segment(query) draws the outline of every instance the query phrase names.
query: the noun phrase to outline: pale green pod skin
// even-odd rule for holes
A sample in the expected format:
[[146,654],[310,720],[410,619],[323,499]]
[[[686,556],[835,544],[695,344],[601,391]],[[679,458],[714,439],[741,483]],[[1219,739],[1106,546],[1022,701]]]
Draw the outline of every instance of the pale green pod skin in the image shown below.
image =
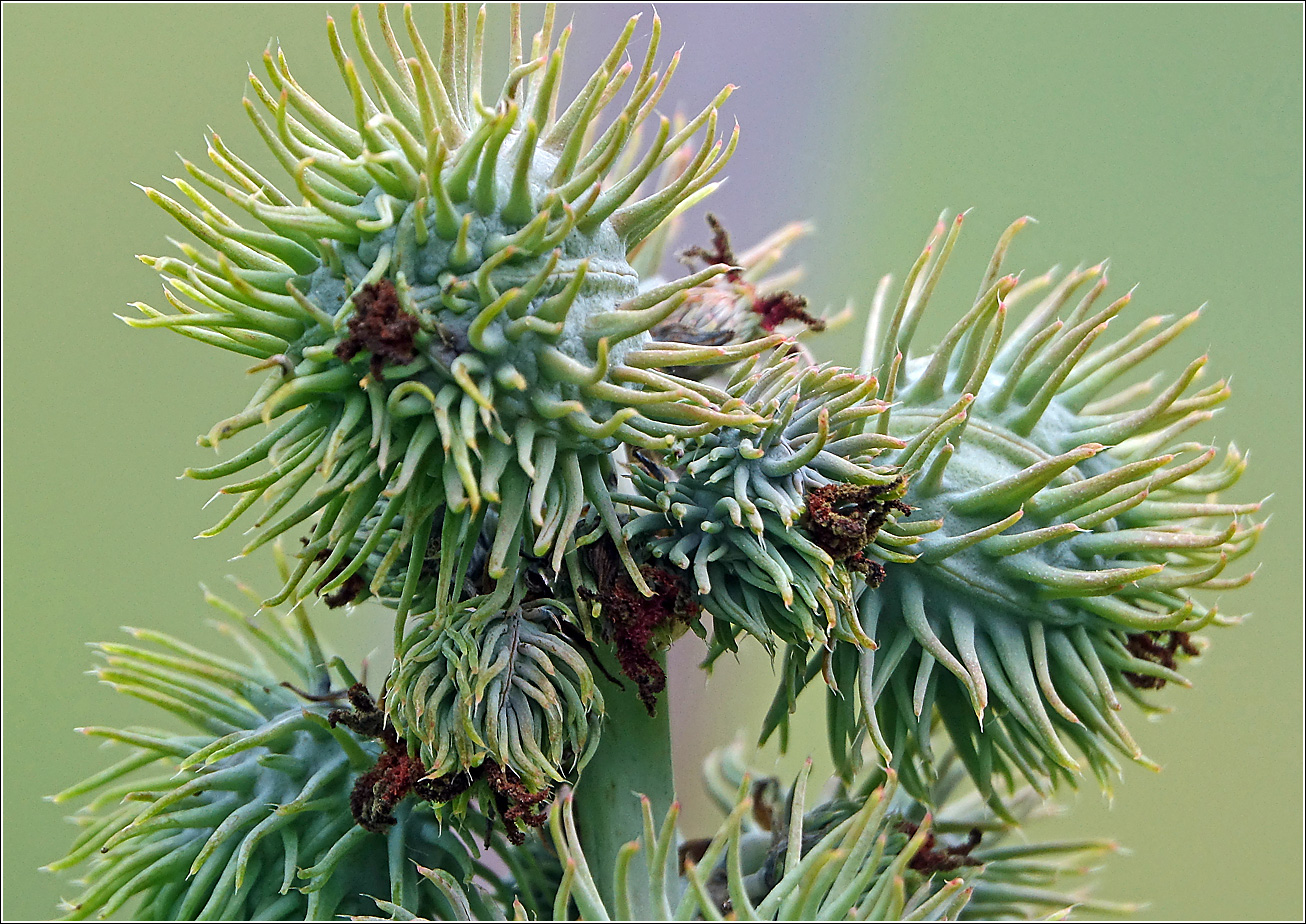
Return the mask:
[[[569,27],[553,42],[552,9],[524,58],[520,15],[513,11],[508,79],[500,93],[483,103],[481,81],[484,11],[474,18],[460,5],[445,16],[442,52],[433,58],[406,8],[404,24],[414,55],[406,56],[383,7],[378,11],[385,51],[373,46],[358,8],[350,22],[359,57],[347,56],[334,22],[327,22],[332,48],[355,106],[344,119],[330,114],[295,81],[280,50],[265,53],[268,83],[251,74],[246,109],[270,150],[294,180],[293,196],[283,193],[212,135],[208,152],[216,174],[184,161],[190,180],[173,180],[187,205],[147,188],[146,193],[208,247],[179,244],[185,258],[142,258],[163,275],[171,313],[138,304],[144,318],[125,319],[135,327],[162,327],[257,360],[272,372],[242,412],[216,425],[200,442],[212,446],[262,423],[269,432],[228,461],[186,473],[200,479],[224,478],[262,465],[262,473],[222,488],[238,502],[206,536],[224,529],[261,498],[267,501],[242,555],[303,524],[312,534],[285,589],[270,604],[315,590],[333,592],[380,549],[385,567],[369,576],[375,593],[403,551],[436,535],[449,555],[477,543],[486,507],[497,508],[501,522],[488,570],[500,584],[494,604],[505,603],[522,549],[559,567],[586,503],[597,509],[640,589],[643,582],[626,552],[609,492],[615,451],[624,445],[660,448],[714,426],[755,424],[752,414],[716,404],[704,389],[661,368],[732,361],[759,347],[743,345],[710,350],[652,342],[648,331],[678,307],[688,289],[727,269],[718,266],[644,293],[625,255],[673,213],[709,193],[738,136],[717,137],[718,109],[731,87],[679,129],[653,113],[679,58],[655,72],[661,24],[655,19],[642,64],[620,63],[636,27],[634,19],[574,102],[559,108],[557,97]],[[417,329],[394,356],[370,353],[348,326],[385,282]],[[658,186],[655,169],[689,145],[682,172]],[[258,230],[227,216],[208,196],[216,193],[250,215]],[[617,109],[608,128],[596,129],[609,102]],[[386,528],[399,517],[405,526],[396,538]],[[412,605],[409,594],[399,601],[400,620]]]
[[842,641],[859,648],[872,643],[862,632],[855,613],[853,574],[810,535],[804,525],[809,490],[833,484],[871,486],[883,490],[885,499],[897,497],[901,489],[896,472],[877,464],[880,452],[904,445],[895,439],[863,434],[863,425],[885,407],[871,396],[878,388],[873,379],[836,367],[810,367],[803,356],[783,348],[739,364],[725,390],[769,420],[758,433],[723,428],[685,442],[667,475],[631,467],[636,496],[624,498],[633,509],[646,511],[629,522],[624,530],[633,550],[681,571],[714,621],[710,657],[736,648],[738,635],[748,632],[774,652],[777,642],[795,643],[808,649]]
[[480,872],[481,865],[429,805],[409,799],[394,810],[395,824],[383,835],[356,826],[349,799],[357,776],[377,763],[379,745],[328,723],[329,710],[343,705],[343,690],[356,681],[338,658],[328,659],[300,606],[285,617],[265,611],[252,619],[210,594],[210,601],[223,616],[221,627],[248,652],[246,660],[232,660],[149,630],[129,630],[140,644],[101,643],[97,648],[105,663],[96,674],[119,691],[152,703],[184,720],[191,730],[182,734],[150,728],[85,728],[80,731],[130,752],[111,767],[51,798],[56,802],[94,796],[71,820],[83,829],[67,855],[46,868],[61,871],[89,862],[81,880],[83,891],[62,906],[70,920],[106,915],[126,906],[143,919],[188,920],[197,918],[319,920],[366,911],[378,895],[426,915],[448,914],[447,898],[415,870],[415,863],[447,870],[462,880]]
[[388,719],[433,777],[474,770],[488,758],[513,770],[533,793],[551,788],[585,765],[599,742],[604,703],[586,659],[555,628],[561,617],[576,621],[564,605],[555,601],[531,601],[472,625],[479,601],[472,599],[441,621],[433,615],[416,619],[396,646],[396,664],[387,679],[385,698]]
[[[921,793],[932,775],[931,727],[939,718],[981,790],[989,794],[995,774],[1012,785],[1022,777],[1044,794],[1060,778],[1074,782],[1081,765],[1069,748],[1077,748],[1105,790],[1118,769],[1115,752],[1152,767],[1118,715],[1123,698],[1155,711],[1136,688],[1188,682],[1171,667],[1135,649],[1207,626],[1234,623],[1196,593],[1237,588],[1251,577],[1223,577],[1225,566],[1252,549],[1264,525],[1247,520],[1261,505],[1221,501],[1247,463],[1232,446],[1221,461],[1214,447],[1180,441],[1183,431],[1206,420],[1230,392],[1224,380],[1203,388],[1192,385],[1206,358],[1195,361],[1170,385],[1151,395],[1151,383],[1122,389],[1113,384],[1197,319],[1150,318],[1114,344],[1098,338],[1131,296],[1105,303],[1102,266],[1020,283],[1000,270],[1009,242],[1028,220],[1017,221],[1003,234],[973,307],[928,356],[911,356],[912,335],[960,229],[961,216],[949,225],[941,221],[907,279],[896,307],[887,307],[883,285],[873,310],[861,368],[881,381],[879,399],[893,404],[871,424],[908,445],[885,456],[907,477],[912,516],[881,534],[916,560],[890,567],[883,586],[859,594],[862,626],[879,648],[835,655],[835,678],[857,679],[861,726],[883,758],[899,768],[905,784]],[[851,703],[830,701],[835,752],[860,739]],[[1047,291],[1020,323],[1008,322],[1008,313],[1040,290]]]

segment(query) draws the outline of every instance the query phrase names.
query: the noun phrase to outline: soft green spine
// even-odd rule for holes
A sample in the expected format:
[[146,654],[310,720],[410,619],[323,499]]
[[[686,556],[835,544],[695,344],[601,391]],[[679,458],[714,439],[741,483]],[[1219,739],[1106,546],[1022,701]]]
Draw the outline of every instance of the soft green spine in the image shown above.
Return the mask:
[[[1251,576],[1222,577],[1226,565],[1250,551],[1264,525],[1247,520],[1261,505],[1223,502],[1218,495],[1235,483],[1247,463],[1232,446],[1218,464],[1216,448],[1179,439],[1186,430],[1209,419],[1230,391],[1224,381],[1194,390],[1204,356],[1154,395],[1152,382],[1122,388],[1114,383],[1176,337],[1198,317],[1148,318],[1117,342],[1092,348],[1131,295],[1102,304],[1106,280],[1102,266],[1020,282],[1000,269],[1010,242],[1028,220],[1016,221],[1001,238],[973,305],[930,354],[911,356],[911,339],[962,225],[960,216],[949,225],[941,220],[891,306],[886,279],[877,294],[861,367],[880,381],[878,397],[893,406],[874,421],[874,429],[907,443],[885,456],[909,480],[905,499],[914,513],[886,527],[881,544],[899,547],[884,586],[858,594],[862,626],[879,647],[835,655],[835,677],[857,697],[830,699],[834,751],[840,756],[867,738],[919,793],[933,774],[933,727],[941,720],[963,761],[986,794],[995,775],[1011,786],[1023,779],[1045,794],[1057,779],[1074,780],[1081,765],[1066,745],[1077,746],[1104,789],[1118,768],[1113,752],[1151,766],[1118,715],[1123,698],[1157,710],[1136,688],[1141,677],[1189,685],[1174,669],[1130,651],[1131,642],[1238,622],[1197,597],[1197,592],[1235,589]],[[1008,312],[1046,289],[1020,324],[1008,326]]]
[[60,872],[86,863],[81,892],[62,906],[70,919],[105,916],[125,907],[146,919],[187,920],[198,918],[316,920],[366,911],[373,896],[386,897],[423,915],[447,914],[446,897],[417,871],[417,865],[444,869],[463,880],[483,871],[483,865],[429,805],[409,800],[395,810],[396,823],[383,835],[356,826],[349,803],[355,778],[377,761],[378,745],[328,723],[327,713],[342,704],[342,691],[356,680],[337,658],[327,658],[301,606],[284,616],[265,611],[249,619],[230,603],[208,595],[222,617],[221,627],[248,652],[243,661],[217,655],[155,631],[129,630],[140,644],[102,643],[96,647],[105,662],[95,673],[118,691],[144,700],[182,719],[191,731],[182,733],[151,728],[84,728],[80,731],[130,752],[110,767],[52,797],[56,803],[94,796],[71,820],[83,830],[66,856],[46,867]]
[[[376,594],[400,577],[399,620],[418,602],[425,609],[449,607],[459,596],[450,582],[418,590],[422,557],[404,554],[437,539],[449,564],[480,542],[488,507],[499,518],[487,571],[499,583],[484,612],[506,604],[523,550],[558,567],[588,504],[616,543],[638,587],[643,582],[626,550],[609,490],[616,476],[611,454],[623,445],[665,448],[677,438],[712,426],[750,424],[750,413],[716,404],[709,392],[660,368],[731,360],[753,347],[697,351],[672,343],[650,353],[649,330],[683,303],[686,290],[725,270],[718,266],[643,293],[625,255],[666,218],[708,192],[736,141],[717,137],[717,108],[731,88],[675,131],[667,118],[650,119],[676,64],[654,71],[661,25],[656,21],[640,68],[621,62],[638,20],[634,18],[575,100],[559,110],[557,97],[569,27],[553,43],[551,10],[524,58],[519,14],[513,14],[508,80],[492,104],[481,101],[484,19],[459,6],[445,16],[442,53],[433,59],[407,8],[403,17],[414,56],[404,55],[384,7],[378,13],[386,50],[378,54],[357,9],[350,20],[359,59],[350,58],[332,21],[328,36],[354,105],[351,120],[331,115],[296,83],[280,50],[265,54],[268,84],[252,75],[247,111],[268,147],[292,177],[301,202],[294,201],[212,136],[208,144],[216,175],[185,161],[191,180],[173,180],[190,204],[145,191],[210,249],[181,244],[184,258],[143,258],[165,276],[170,313],[141,304],[137,327],[162,327],[258,359],[271,373],[243,411],[215,426],[200,442],[211,446],[263,422],[269,432],[234,458],[188,475],[216,480],[262,465],[263,473],[222,488],[237,504],[206,536],[225,528],[262,497],[268,502],[242,555],[303,524],[311,531],[293,575],[271,604],[311,591],[333,592],[358,573]],[[366,285],[392,284],[402,312],[418,321],[412,361],[371,374],[368,350],[346,361],[337,356]],[[231,219],[200,188],[218,192],[264,227],[256,230]],[[653,172],[701,134],[677,175],[657,179]],[[631,90],[605,130],[587,132],[628,82]]]

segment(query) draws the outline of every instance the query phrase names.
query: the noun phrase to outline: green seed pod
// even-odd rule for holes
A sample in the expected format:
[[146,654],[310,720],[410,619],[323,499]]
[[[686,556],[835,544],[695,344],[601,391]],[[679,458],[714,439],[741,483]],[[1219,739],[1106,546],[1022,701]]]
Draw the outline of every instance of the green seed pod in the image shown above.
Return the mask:
[[442,622],[433,616],[418,618],[396,646],[396,666],[385,683],[388,718],[434,777],[470,773],[489,759],[500,767],[509,768],[532,793],[547,791],[588,760],[598,742],[604,704],[586,660],[561,633],[563,604],[536,600],[507,610],[473,626],[472,619],[480,601],[471,600]]
[[885,408],[874,396],[875,380],[835,367],[810,367],[799,353],[777,351],[744,361],[736,370],[725,394],[741,400],[769,421],[759,433],[723,428],[685,442],[673,471],[631,469],[637,496],[628,499],[632,507],[646,511],[626,525],[626,536],[634,549],[661,558],[686,573],[704,608],[714,617],[713,651],[733,650],[740,632],[752,634],[773,650],[776,640],[823,647],[836,638],[858,647],[872,644],[859,627],[854,611],[853,571],[879,568],[864,557],[880,526],[895,513],[893,504],[904,486],[896,473],[873,464],[881,451],[904,445],[896,439],[862,431],[864,422]]
[[[907,764],[919,757],[921,780],[930,778],[930,730],[937,713],[965,763],[986,793],[992,776],[1026,779],[1041,791],[1080,768],[1067,745],[1076,745],[1105,789],[1116,766],[1113,750],[1150,766],[1117,714],[1122,696],[1147,704],[1138,691],[1185,680],[1176,670],[1178,658],[1199,653],[1189,634],[1208,625],[1236,623],[1196,597],[1195,591],[1235,589],[1251,578],[1221,576],[1227,564],[1250,551],[1264,525],[1244,520],[1261,505],[1225,503],[1217,495],[1234,484],[1247,463],[1232,446],[1220,462],[1215,448],[1179,440],[1185,430],[1208,419],[1230,392],[1224,380],[1196,391],[1191,387],[1206,361],[1203,356],[1154,396],[1151,382],[1123,388],[1114,384],[1197,319],[1149,318],[1114,344],[1093,347],[1108,324],[1130,301],[1130,294],[1102,305],[1106,281],[1102,266],[1020,283],[1000,270],[1008,245],[1027,220],[1016,221],[1001,238],[973,306],[928,356],[911,356],[911,339],[961,227],[960,215],[949,228],[942,220],[905,282],[895,309],[886,311],[883,284],[873,310],[862,367],[882,382],[878,397],[893,406],[874,421],[875,429],[908,442],[887,456],[907,478],[913,535],[900,534],[916,561],[893,567],[882,587],[862,593],[859,603],[863,628],[880,646],[845,660],[858,679],[865,726],[876,748],[913,780]],[[1013,330],[1007,313],[1042,289],[1046,293]]]
[[[335,117],[298,85],[279,49],[265,55],[269,84],[252,75],[247,111],[266,144],[294,180],[295,202],[212,135],[208,152],[217,174],[184,161],[190,180],[174,179],[188,206],[149,188],[146,193],[210,249],[179,244],[185,258],[142,258],[163,275],[171,313],[142,305],[133,326],[166,328],[258,360],[271,373],[242,412],[216,425],[200,444],[214,445],[263,422],[268,433],[230,460],[187,474],[214,480],[263,464],[263,472],[222,488],[237,504],[206,536],[224,529],[263,496],[268,502],[242,555],[317,515],[311,538],[278,602],[297,590],[337,591],[378,549],[389,565],[410,545],[424,546],[442,509],[441,546],[450,556],[478,541],[487,504],[501,517],[488,569],[502,585],[494,603],[505,604],[521,548],[558,564],[587,502],[599,511],[638,586],[643,582],[626,551],[609,494],[613,451],[623,444],[657,448],[715,426],[750,424],[752,414],[714,403],[708,392],[659,368],[730,361],[756,348],[653,344],[648,332],[681,304],[686,290],[728,269],[719,265],[643,293],[626,253],[675,211],[707,194],[736,143],[717,136],[718,109],[731,87],[678,129],[653,113],[677,62],[654,71],[661,27],[656,17],[640,68],[622,60],[637,23],[634,18],[575,100],[558,111],[557,96],[569,26],[553,45],[551,9],[524,60],[520,16],[513,11],[508,81],[489,105],[481,100],[484,17],[457,5],[445,16],[443,50],[436,61],[405,9],[411,57],[404,53],[383,7],[378,13],[386,51],[374,48],[357,7],[350,22],[359,58],[349,57],[331,20],[328,36],[354,108],[346,120]],[[650,178],[657,167],[701,134],[682,170],[659,188]],[[262,227],[248,227],[225,214],[200,188],[225,197]],[[630,92],[604,129],[603,112],[629,82]],[[640,128],[654,126],[645,147]],[[308,490],[315,471],[325,483]]]
[[[243,617],[235,607],[210,595],[209,600],[224,616],[223,626],[251,655],[242,662],[215,655],[155,631],[129,630],[142,646],[106,642],[96,646],[105,663],[97,675],[119,691],[154,704],[183,719],[192,730],[182,734],[154,729],[82,728],[81,732],[125,747],[131,752],[116,764],[51,798],[57,803],[94,793],[96,798],[71,819],[84,829],[67,855],[46,868],[61,871],[89,861],[82,893],[62,906],[72,919],[108,915],[135,899],[135,916],[148,919],[322,919],[365,911],[377,895],[430,915],[446,914],[449,905],[438,889],[415,873],[414,862],[447,870],[464,880],[479,869],[465,846],[426,804],[411,800],[394,806],[387,831],[369,831],[355,824],[356,779],[378,764],[379,746],[327,719],[353,678],[337,657],[329,663],[301,607],[286,616]],[[286,683],[268,667],[273,658],[290,667]]]

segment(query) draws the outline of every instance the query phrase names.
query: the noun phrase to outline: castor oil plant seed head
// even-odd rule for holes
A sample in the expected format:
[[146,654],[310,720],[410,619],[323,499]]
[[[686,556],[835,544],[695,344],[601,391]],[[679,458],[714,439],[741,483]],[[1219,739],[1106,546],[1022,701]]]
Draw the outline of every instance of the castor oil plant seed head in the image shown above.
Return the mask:
[[857,622],[853,578],[859,572],[877,582],[882,568],[868,557],[881,527],[907,509],[897,502],[905,485],[895,470],[878,464],[881,453],[905,444],[864,425],[885,409],[874,379],[837,367],[812,367],[800,352],[785,347],[742,361],[725,389],[769,421],[757,433],[724,428],[684,441],[667,465],[631,466],[635,496],[623,497],[638,514],[624,527],[630,547],[679,569],[714,622],[709,658],[734,649],[740,633],[752,634],[773,651],[777,641],[825,648],[837,639],[859,648],[872,644]]
[[[907,442],[884,456],[906,477],[911,519],[886,525],[883,535],[904,554],[879,588],[859,594],[860,625],[879,645],[839,660],[849,689],[855,676],[864,727],[881,755],[899,765],[905,782],[920,790],[930,776],[931,732],[937,714],[964,762],[987,793],[993,776],[1024,778],[1041,790],[1080,771],[1075,745],[1105,789],[1117,767],[1113,752],[1150,765],[1119,715],[1123,699],[1155,711],[1142,691],[1185,681],[1177,663],[1201,650],[1190,634],[1204,627],[1236,622],[1198,592],[1232,590],[1252,576],[1227,577],[1226,567],[1252,549],[1264,525],[1251,519],[1261,504],[1228,502],[1219,495],[1236,483],[1247,461],[1232,445],[1226,452],[1182,438],[1187,430],[1208,420],[1231,392],[1224,381],[1198,388],[1204,356],[1163,385],[1120,381],[1196,320],[1197,311],[1176,320],[1149,317],[1113,343],[1102,337],[1109,323],[1129,305],[1132,292],[1109,301],[1103,265],[1022,281],[1001,271],[1009,244],[1029,219],[1019,219],[1002,235],[973,304],[930,354],[912,355],[913,335],[960,231],[963,216],[939,223],[892,306],[883,282],[874,304],[861,367],[879,381],[878,399],[891,405],[871,423],[874,430]],[[847,716],[840,725],[852,741],[858,723]],[[1008,313],[1034,302],[1019,323]]]
[[547,793],[588,761],[599,741],[604,704],[587,661],[562,632],[563,618],[575,618],[558,601],[534,600],[497,613],[473,629],[470,622],[478,601],[470,600],[442,618],[433,613],[415,618],[396,646],[396,662],[386,682],[385,702],[388,720],[434,776],[471,778],[487,760],[512,772],[530,793]]
[[314,920],[365,912],[374,897],[386,897],[419,913],[442,916],[450,911],[441,891],[417,873],[415,864],[446,870],[465,881],[481,869],[475,856],[428,804],[403,797],[424,772],[420,765],[339,720],[347,688],[357,681],[338,658],[328,659],[301,605],[285,615],[265,610],[250,619],[230,603],[208,595],[221,617],[220,627],[248,652],[244,659],[225,658],[158,632],[129,629],[136,644],[105,643],[95,646],[104,663],[94,674],[120,692],[144,700],[182,719],[189,729],[181,733],[153,728],[84,728],[80,731],[127,752],[115,764],[51,798],[56,802],[93,797],[70,819],[82,829],[67,855],[46,867],[57,872],[85,865],[79,894],[62,905],[71,920],[108,915],[134,901],[137,918],[187,920],[196,918]]
[[[333,115],[296,81],[280,48],[265,53],[266,79],[251,74],[246,113],[293,184],[284,191],[212,135],[207,150],[215,170],[183,161],[188,177],[171,180],[181,198],[144,190],[204,245],[178,244],[183,257],[142,258],[164,276],[169,312],[141,304],[133,327],[163,327],[256,360],[268,376],[245,408],[200,439],[213,446],[261,423],[268,431],[238,455],[188,475],[212,480],[263,467],[220,491],[237,499],[229,514],[203,536],[224,530],[262,497],[267,501],[243,554],[316,517],[296,571],[275,603],[297,591],[335,592],[379,550],[382,564],[369,578],[379,588],[404,549],[425,547],[437,518],[444,555],[476,544],[487,505],[498,509],[499,525],[487,566],[504,603],[522,548],[558,564],[587,503],[598,513],[638,586],[643,582],[625,547],[609,492],[615,450],[623,445],[657,448],[717,426],[756,424],[754,415],[663,369],[731,361],[762,347],[753,344],[713,347],[653,342],[649,331],[681,305],[687,290],[729,269],[719,265],[643,292],[626,255],[672,214],[710,192],[738,137],[718,135],[718,109],[731,87],[682,125],[654,113],[679,58],[656,70],[660,28],[655,16],[643,59],[622,62],[638,20],[633,19],[574,101],[557,100],[570,26],[554,37],[552,7],[527,48],[518,10],[512,12],[508,78],[498,94],[482,97],[484,18],[459,5],[446,11],[441,51],[433,55],[406,6],[401,31],[379,7],[380,45],[375,45],[357,7],[349,22],[358,56],[349,55],[334,22],[328,19],[329,41],[354,107]],[[655,178],[658,167],[688,146],[677,174]]]

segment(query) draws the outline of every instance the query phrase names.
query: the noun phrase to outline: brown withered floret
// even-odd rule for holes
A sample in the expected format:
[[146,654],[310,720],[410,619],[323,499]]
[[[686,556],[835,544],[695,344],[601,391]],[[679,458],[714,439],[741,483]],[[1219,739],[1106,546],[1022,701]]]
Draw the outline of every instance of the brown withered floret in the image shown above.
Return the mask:
[[[432,803],[445,803],[461,795],[482,779],[491,792],[494,809],[502,820],[508,840],[517,846],[525,842],[524,826],[541,827],[547,820],[547,813],[534,810],[552,796],[551,788],[532,793],[513,771],[488,758],[478,767],[470,771],[455,771],[441,777],[429,778],[422,761],[409,755],[406,747],[362,684],[356,684],[346,693],[352,708],[332,710],[327,717],[332,726],[342,725],[363,737],[380,741],[385,747],[375,766],[359,776],[351,793],[351,812],[357,823],[368,831],[382,832],[395,823],[394,808],[410,794]],[[493,825],[493,811],[489,820]]]
[[732,282],[741,282],[742,268],[736,266],[736,258],[730,243],[729,235],[717,217],[710,213],[705,216],[712,234],[710,249],[695,245],[688,248],[679,255],[680,262],[692,266],[695,260],[702,261],[705,266],[723,264],[732,267],[724,276]]
[[534,810],[536,806],[547,801],[553,793],[549,787],[533,793],[510,768],[501,766],[487,757],[478,769],[492,790],[494,805],[504,824],[506,834],[510,842],[519,846],[525,842],[525,832],[520,826],[542,827],[547,821],[547,812]]
[[489,847],[493,826],[493,815],[495,810],[503,821],[506,836],[511,843],[519,846],[525,842],[526,834],[522,826],[540,827],[547,822],[547,812],[535,811],[535,807],[547,801],[553,794],[549,787],[533,793],[511,769],[502,766],[492,759],[486,758],[479,766],[469,771],[459,770],[437,778],[420,780],[414,788],[415,795],[434,803],[448,802],[467,791],[477,782],[484,781],[489,789],[493,803],[493,811],[487,813],[490,826],[486,836],[486,846]]
[[486,847],[490,845],[496,811],[503,822],[505,834],[511,843],[519,846],[525,842],[526,833],[524,827],[540,827],[547,822],[547,812],[533,811],[534,807],[551,799],[552,789],[547,787],[541,791],[532,793],[514,772],[487,757],[481,765],[469,771],[457,770],[440,777],[424,779],[416,784],[413,791],[418,797],[437,804],[447,802],[463,794],[478,782],[485,781],[492,800],[492,808],[486,812],[489,825],[486,834]]
[[656,697],[666,686],[666,673],[654,656],[654,638],[659,631],[690,624],[698,618],[700,607],[695,597],[675,573],[649,565],[641,565],[641,575],[654,594],[646,597],[638,590],[620,565],[610,544],[598,543],[588,547],[587,562],[596,580],[597,590],[592,592],[582,589],[582,593],[601,604],[603,622],[608,630],[622,673],[637,684],[639,696],[650,716],[656,714]]
[[811,330],[819,332],[826,329],[825,321],[808,313],[808,299],[788,291],[779,291],[768,295],[755,297],[751,310],[762,317],[760,323],[763,329],[769,332],[774,331],[779,324],[789,320],[795,320],[801,322]]
[[[1188,633],[1176,631],[1150,631],[1127,635],[1126,648],[1134,657],[1173,670],[1177,669],[1177,655],[1182,654],[1191,657],[1199,656],[1200,650],[1192,641]],[[1129,672],[1122,672],[1123,677],[1137,689],[1161,689],[1168,682],[1163,678]]]
[[352,709],[334,709],[327,715],[331,726],[343,725],[362,737],[379,740],[385,747],[375,766],[359,776],[351,793],[350,806],[355,821],[368,831],[383,832],[396,821],[392,811],[411,792],[427,773],[420,760],[411,757],[391,726],[385,720],[383,711],[378,708],[364,685],[360,683],[351,687],[347,693]]
[[[681,261],[692,267],[699,260],[705,267],[723,263],[731,267],[723,277],[737,289],[736,297],[741,301],[746,300],[751,311],[760,316],[760,327],[769,332],[787,320],[799,321],[813,331],[824,331],[826,322],[808,312],[808,299],[786,290],[761,294],[754,285],[743,278],[743,268],[739,267],[727,233],[718,219],[709,213],[706,219],[713,236],[710,247],[693,246],[680,253]],[[711,345],[697,339],[675,336],[676,331],[654,331],[657,339],[673,340]],[[734,334],[726,330],[727,339]]]
[[365,286],[353,297],[354,313],[348,322],[349,335],[335,348],[335,355],[343,361],[349,361],[361,351],[371,352],[370,369],[373,378],[379,378],[386,364],[404,365],[414,360],[416,353],[414,339],[419,329],[418,319],[402,309],[394,284],[385,278]]
[[[946,872],[953,871],[963,866],[980,866],[980,862],[970,858],[969,854],[981,843],[982,833],[979,828],[971,828],[966,843],[956,846],[940,846],[933,831],[927,832],[925,839],[919,850],[914,854],[909,864],[912,869],[927,874],[942,871]],[[919,831],[918,826],[908,821],[902,821],[897,826],[898,830],[912,838]]]
[[883,566],[865,556],[863,551],[871,542],[892,513],[910,514],[912,508],[896,498],[904,482],[900,478],[885,486],[832,484],[809,489],[805,498],[807,506],[805,525],[814,542],[838,561],[865,578],[869,586],[878,587],[886,576]]

